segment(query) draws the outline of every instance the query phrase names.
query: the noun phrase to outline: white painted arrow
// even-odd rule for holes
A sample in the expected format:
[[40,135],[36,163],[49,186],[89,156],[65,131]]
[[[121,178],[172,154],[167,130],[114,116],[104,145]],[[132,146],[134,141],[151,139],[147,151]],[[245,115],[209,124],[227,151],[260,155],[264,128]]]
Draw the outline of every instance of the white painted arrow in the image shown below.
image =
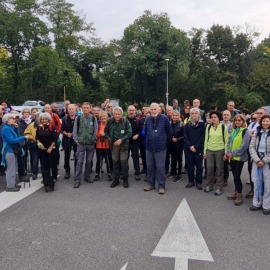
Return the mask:
[[211,261],[213,262],[213,258],[202,235],[200,230],[196,222],[187,202],[185,197],[180,204],[168,226],[156,247],[151,256],[168,257],[175,258],[175,270],[188,270],[188,259]]
[[121,270],[126,270],[128,263],[128,262],[120,269]]

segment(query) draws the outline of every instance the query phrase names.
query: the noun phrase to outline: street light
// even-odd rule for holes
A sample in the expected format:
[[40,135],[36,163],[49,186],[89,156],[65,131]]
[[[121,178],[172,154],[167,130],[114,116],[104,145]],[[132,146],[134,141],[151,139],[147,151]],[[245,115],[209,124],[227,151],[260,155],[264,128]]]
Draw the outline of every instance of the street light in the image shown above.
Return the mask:
[[167,63],[167,79],[166,84],[167,82],[166,87],[166,106],[168,106],[168,98],[169,94],[168,83],[168,65],[169,59],[165,59]]

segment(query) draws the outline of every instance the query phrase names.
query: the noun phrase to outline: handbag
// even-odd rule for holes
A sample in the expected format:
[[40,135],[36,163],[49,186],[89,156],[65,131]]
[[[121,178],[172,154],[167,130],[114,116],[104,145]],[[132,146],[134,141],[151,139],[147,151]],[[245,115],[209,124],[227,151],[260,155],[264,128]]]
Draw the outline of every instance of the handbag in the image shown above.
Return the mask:
[[22,147],[21,148],[20,144],[16,143],[18,144],[13,144],[11,145],[13,152],[16,156],[21,156],[23,152]]

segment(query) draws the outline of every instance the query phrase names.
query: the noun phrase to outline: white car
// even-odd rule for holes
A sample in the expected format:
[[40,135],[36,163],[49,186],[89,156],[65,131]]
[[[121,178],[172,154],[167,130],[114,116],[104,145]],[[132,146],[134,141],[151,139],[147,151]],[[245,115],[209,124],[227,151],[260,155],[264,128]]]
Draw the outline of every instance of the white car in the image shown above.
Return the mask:
[[36,101],[32,101],[28,100],[30,101],[25,101],[22,106],[12,106],[12,108],[16,111],[20,112],[25,108],[30,108],[28,109],[37,108],[40,113],[43,109],[45,104],[46,103],[40,100]]

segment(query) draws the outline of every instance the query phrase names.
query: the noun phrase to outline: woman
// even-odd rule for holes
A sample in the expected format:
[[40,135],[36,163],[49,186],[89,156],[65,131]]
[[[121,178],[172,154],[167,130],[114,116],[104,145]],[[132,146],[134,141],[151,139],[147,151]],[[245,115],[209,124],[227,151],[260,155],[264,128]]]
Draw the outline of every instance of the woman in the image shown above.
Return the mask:
[[57,143],[58,137],[58,133],[55,126],[51,125],[52,119],[49,113],[41,113],[39,117],[40,124],[37,129],[36,134],[36,139],[39,150],[40,158],[41,158],[42,170],[43,181],[46,192],[50,191],[54,191],[54,179],[56,182],[58,173],[57,170],[57,151],[55,146]]
[[32,180],[37,180],[38,170],[39,161],[40,157],[36,140],[36,134],[37,128],[39,125],[39,115],[41,115],[37,112],[35,115],[35,117],[34,122],[33,122],[29,125],[27,127],[24,132],[24,135],[29,135],[28,148],[30,151],[30,160],[31,166]]
[[98,181],[100,178],[100,171],[103,158],[105,158],[105,160],[107,168],[108,177],[108,181],[111,181],[112,179],[111,175],[113,167],[112,164],[112,160],[111,151],[109,147],[108,139],[105,137],[104,130],[108,120],[108,116],[107,112],[104,111],[99,114],[99,117],[100,121],[97,134],[96,153],[97,160],[96,163],[96,172],[95,176],[94,181]]
[[4,115],[5,114],[12,112],[13,110],[10,104],[7,100],[2,100],[1,102],[0,100],[0,103],[3,107],[4,111]]
[[[171,124],[173,132],[173,136],[170,142],[169,141],[169,146],[172,150],[171,169],[171,174],[173,179],[174,177],[174,182],[179,182],[182,178],[181,173],[182,175],[182,160],[183,148],[184,140],[183,142],[184,130],[184,126],[183,124],[180,120],[180,113],[176,111],[173,111],[172,116],[172,120]],[[177,171],[177,164],[178,166],[178,174]]]
[[16,184],[16,154],[24,156],[24,152],[19,143],[26,140],[29,136],[22,136],[18,137],[18,130],[16,122],[16,117],[11,114],[5,114],[2,120],[4,124],[2,131],[3,146],[2,151],[2,165],[6,167],[6,181],[7,185],[6,192],[15,192],[19,191],[21,186]]
[[[222,194],[222,190],[224,181],[223,176],[223,171],[224,163],[223,159],[225,152],[225,148],[227,144],[228,140],[228,131],[226,126],[220,122],[222,119],[222,114],[217,111],[212,111],[209,115],[212,120],[212,125],[207,125],[206,129],[204,145],[204,157],[207,161],[207,174],[208,182],[206,187],[204,190],[205,192],[209,192],[213,190],[214,183],[216,177],[216,186],[217,184],[216,190],[214,194],[218,196]],[[215,166],[216,168],[216,175],[215,172]]]
[[248,155],[247,151],[249,146],[249,142],[250,136],[247,130],[247,126],[245,118],[242,114],[237,114],[234,118],[232,128],[231,136],[228,142],[226,153],[224,157],[224,161],[229,159],[233,176],[234,177],[235,191],[233,194],[228,196],[227,199],[234,200],[234,204],[238,206],[243,204],[242,187],[241,174],[244,163],[248,160]]
[[181,118],[184,124],[186,124],[190,119],[190,109],[191,109],[190,105],[184,105],[184,107],[182,111]]
[[260,122],[260,126],[257,127],[257,133],[252,137],[249,148],[250,156],[253,161],[252,166],[252,180],[254,184],[254,189],[253,204],[250,208],[251,211],[256,211],[262,208],[263,214],[267,215],[270,214],[270,160],[270,116],[265,115],[261,118]]

